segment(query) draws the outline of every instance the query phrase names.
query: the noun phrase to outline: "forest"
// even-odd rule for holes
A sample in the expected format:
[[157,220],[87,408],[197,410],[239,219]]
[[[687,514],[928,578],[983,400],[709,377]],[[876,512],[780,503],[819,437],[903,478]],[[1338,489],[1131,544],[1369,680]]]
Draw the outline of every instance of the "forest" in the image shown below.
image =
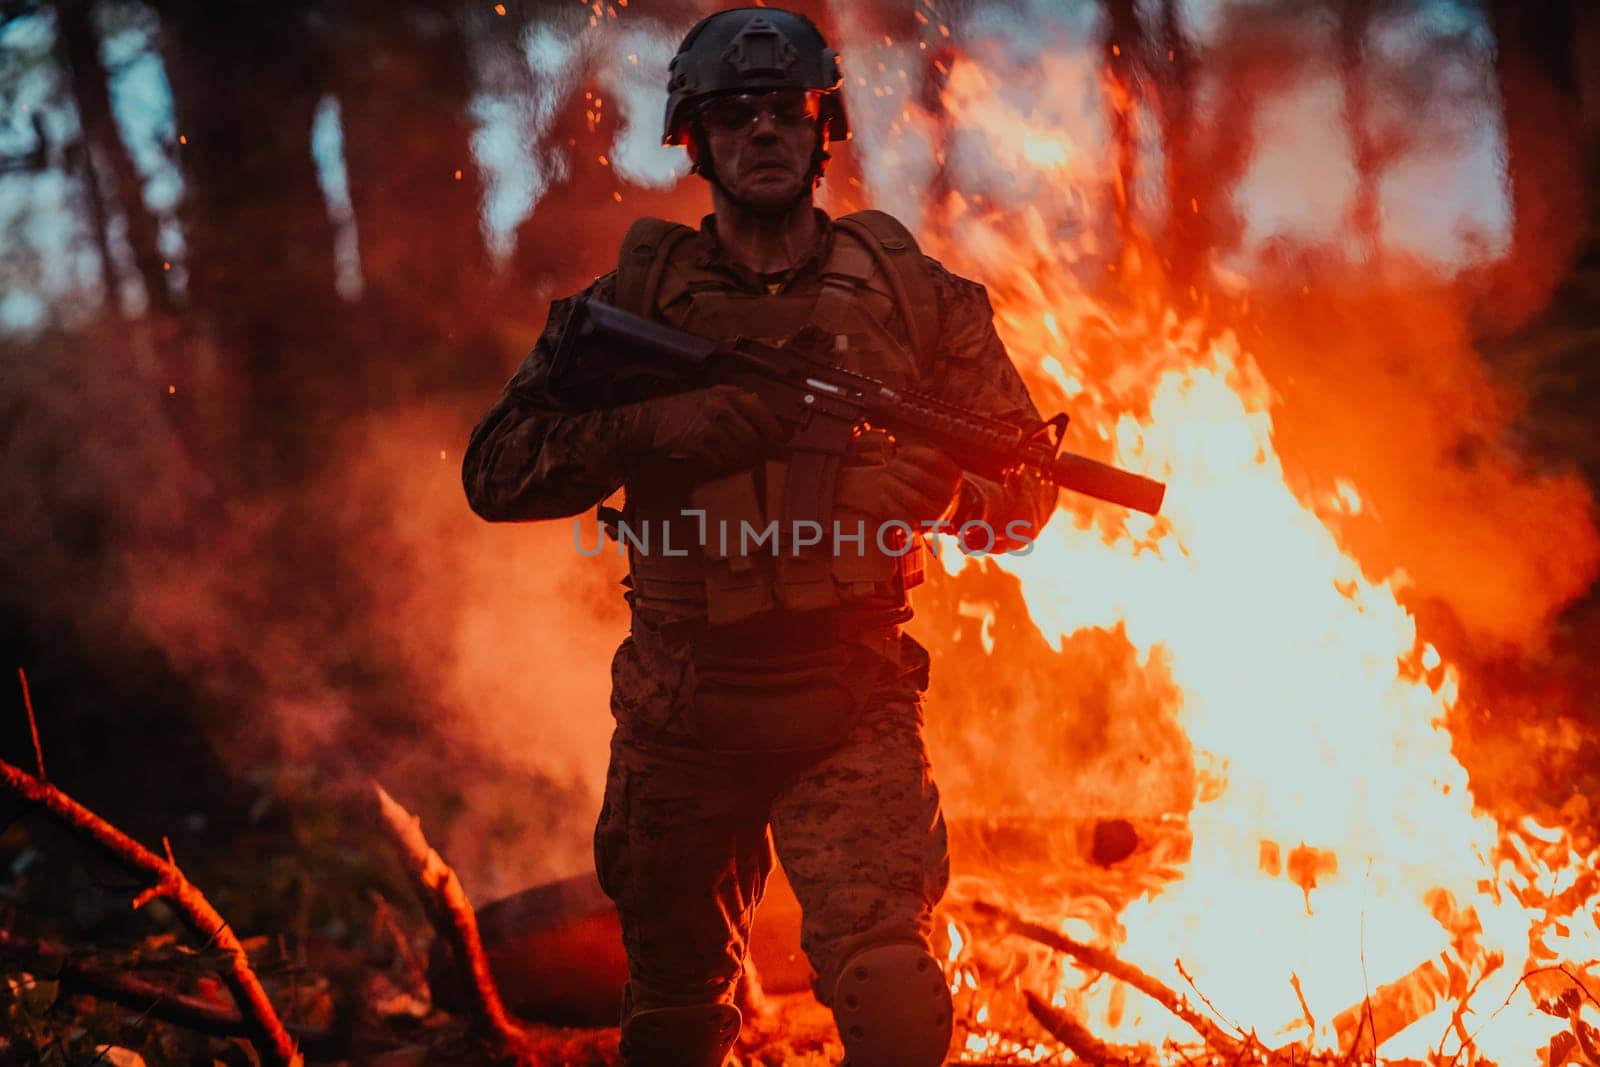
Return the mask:
[[[854,140],[836,147],[818,201],[832,215],[874,205],[905,219],[930,255],[988,286],[998,325],[1043,410],[1070,410],[1079,447],[1171,479],[1171,524],[1146,528],[1065,499],[1044,559],[931,567],[913,628],[936,657],[928,729],[951,820],[958,879],[939,924],[961,994],[957,1062],[1600,1062],[1600,939],[1577,944],[1600,912],[1600,531],[1600,8],[1574,0],[796,0],[843,53]],[[628,627],[618,557],[580,558],[571,522],[491,527],[469,513],[459,479],[467,435],[543,328],[548,304],[613,267],[624,231],[641,214],[694,222],[711,208],[681,152],[658,145],[667,62],[704,0],[0,1],[0,757],[12,772],[0,794],[0,1063],[616,1063],[617,959],[592,882],[591,836],[605,774],[610,654]],[[1224,665],[1267,705],[1292,705],[1377,658],[1386,695],[1328,709],[1334,720],[1437,723],[1441,732],[1394,763],[1446,767],[1389,793],[1366,755],[1315,804],[1417,829],[1417,851],[1482,856],[1485,874],[1448,884],[1529,909],[1513,950],[1480,950],[1426,898],[1449,937],[1430,950],[1276,1016],[1243,984],[1200,1021],[1123,1007],[1126,988],[1203,997],[1230,979],[1142,954],[1137,917],[1198,877],[1217,796],[1250,794],[1255,755],[1231,750],[1195,661],[1203,632],[1236,648]],[[785,939],[791,917],[778,898],[746,988],[739,1064],[834,1063],[840,1051]],[[1316,888],[1362,883],[1342,832],[1239,831],[1249,860],[1313,913]],[[1339,620],[1282,654],[1272,566],[1309,528],[1335,551]],[[472,995],[450,910],[418,883],[431,845],[477,909],[510,1016]],[[1504,996],[1547,1024],[1510,1060],[1476,1030]],[[1241,462],[1294,514],[1242,513],[1221,456],[1250,427]],[[142,867],[39,799],[44,782],[148,850]],[[1161,556],[1232,568],[1205,579],[1149,578]],[[1329,650],[1370,623],[1391,643],[1338,661]],[[294,1051],[286,1053],[238,984],[242,963]],[[1478,821],[1458,839],[1427,814],[1444,798]],[[164,873],[179,870],[217,919],[198,923]],[[1440,991],[1413,995],[1437,950]]]

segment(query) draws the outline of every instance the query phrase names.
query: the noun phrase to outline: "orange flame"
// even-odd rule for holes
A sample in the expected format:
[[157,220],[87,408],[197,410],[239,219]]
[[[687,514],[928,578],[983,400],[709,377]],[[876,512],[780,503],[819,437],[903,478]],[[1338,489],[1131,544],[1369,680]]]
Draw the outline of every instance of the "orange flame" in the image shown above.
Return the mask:
[[[1404,574],[1368,575],[1322,516],[1362,517],[1372,510],[1360,485],[1344,476],[1312,492],[1313,506],[1292,490],[1275,443],[1274,390],[1238,333],[1174,314],[1165,300],[1152,249],[1135,243],[1103,269],[1121,282],[1111,295],[1084,282],[1085,266],[1106,260],[1093,231],[1069,223],[1106,208],[1106,166],[1071,125],[1008,100],[1001,74],[961,57],[949,64],[940,117],[896,101],[891,133],[904,138],[938,126],[982,135],[987,161],[1012,182],[1004,205],[985,209],[985,191],[952,189],[924,209],[928,250],[952,268],[987,283],[1003,341],[1033,379],[1042,407],[1069,398],[1078,417],[1070,447],[1169,482],[1168,507],[1158,520],[1068,502],[1029,557],[994,561],[1019,580],[1029,618],[1051,645],[1095,629],[1125,635],[1141,671],[1167,675],[1181,694],[1179,721],[1194,749],[1201,793],[1187,821],[1194,846],[1176,881],[1154,878],[1121,913],[1070,896],[1048,903],[982,869],[958,880],[951,897],[1025,898],[1078,938],[1102,943],[1179,991],[1201,992],[1222,1016],[1271,1046],[1348,1050],[1376,1035],[1386,1057],[1448,1056],[1464,1043],[1505,1062],[1524,1062],[1569,1023],[1539,1010],[1593,968],[1600,953],[1592,862],[1565,832],[1531,822],[1505,828],[1477,810],[1445,725],[1459,698],[1460,678],[1401,601]],[[1107,981],[1023,948],[984,946],[984,931],[945,924],[952,990],[968,1000],[963,1058],[1045,1061],[1059,1052],[1022,1036],[1020,1003],[983,984],[1002,974],[1077,1014],[1103,1039],[1173,1049],[1196,1039],[1178,1019]],[[954,615],[979,620],[983,655],[994,653],[995,606],[962,593]],[[1085,59],[1051,57],[1039,80],[1061,86],[1086,83]],[[951,804],[984,811],[984,797],[954,792]],[[1569,973],[1523,980],[1525,973],[1561,962]],[[971,564],[946,551],[939,558],[956,575]]]

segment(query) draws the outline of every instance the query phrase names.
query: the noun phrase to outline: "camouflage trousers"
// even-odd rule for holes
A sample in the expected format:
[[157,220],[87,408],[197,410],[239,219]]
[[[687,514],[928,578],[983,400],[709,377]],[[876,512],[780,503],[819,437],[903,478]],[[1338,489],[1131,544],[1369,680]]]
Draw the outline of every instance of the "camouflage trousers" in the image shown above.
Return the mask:
[[614,659],[612,707],[616,720],[605,797],[595,832],[595,858],[600,882],[618,908],[630,973],[630,1003],[634,1009],[731,1000],[743,965],[751,924],[777,853],[802,909],[802,947],[812,967],[817,998],[827,1005],[845,961],[865,947],[889,943],[927,944],[933,907],[946,889],[949,868],[945,823],[923,743],[921,690],[927,686],[927,652],[905,636],[900,668],[881,672],[840,737],[822,752],[732,755],[710,750],[682,725],[688,669],[685,654],[642,633],[637,625]]

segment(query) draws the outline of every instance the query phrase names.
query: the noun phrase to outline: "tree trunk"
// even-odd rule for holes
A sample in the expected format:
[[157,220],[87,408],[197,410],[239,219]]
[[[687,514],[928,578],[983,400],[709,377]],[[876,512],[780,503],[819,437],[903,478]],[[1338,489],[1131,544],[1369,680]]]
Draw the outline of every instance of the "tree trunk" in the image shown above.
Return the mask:
[[236,469],[248,484],[271,484],[311,465],[328,436],[337,405],[330,402],[345,368],[327,353],[344,351],[338,340],[345,315],[334,286],[333,232],[309,147],[314,110],[325,84],[323,57],[306,31],[305,4],[223,5],[187,0],[160,3],[167,70],[173,87],[178,128],[186,141],[182,158],[186,189],[182,215],[187,243],[189,306],[209,327],[226,361],[224,375],[240,399],[234,445]]
[[[1233,202],[1233,192],[1248,170],[1256,151],[1255,132],[1260,104],[1297,79],[1303,49],[1292,29],[1273,16],[1276,9],[1239,4],[1227,8],[1201,62],[1189,72],[1198,96],[1210,96],[1209,113],[1191,119],[1187,154],[1196,192],[1189,207],[1193,229],[1188,243],[1209,261],[1237,249],[1243,235],[1245,222]],[[1203,79],[1211,79],[1209,95],[1198,91]]]
[[104,196],[100,187],[100,180],[95,168],[93,156],[86,141],[80,138],[64,147],[62,154],[63,170],[75,174],[81,179],[85,209],[87,213],[90,232],[99,262],[105,309],[115,315],[123,316],[120,288],[120,278],[110,250],[109,223]]
[[1136,56],[1144,47],[1134,0],[1106,0],[1109,25],[1104,48],[1107,106],[1114,157],[1114,202],[1118,234],[1125,245],[1133,235],[1134,184],[1137,153],[1136,144],[1135,116],[1139,98],[1138,80],[1136,76]]
[[[100,38],[93,25],[88,0],[56,0],[58,33],[86,146],[85,168],[92,172],[95,160],[109,171],[113,181],[110,193],[127,224],[127,237],[151,307],[162,313],[170,313],[174,307],[159,246],[157,221],[144,203],[142,177],[124,143],[111,108],[108,79],[100,54]],[[113,306],[121,305],[114,288],[107,296]]]
[[1193,89],[1196,60],[1182,29],[1178,0],[1162,0],[1159,52],[1152,61],[1165,156],[1166,220],[1164,241],[1171,298],[1180,303],[1197,299],[1204,288],[1209,256],[1204,221],[1212,210],[1211,197],[1194,158],[1194,113]]
[[1585,228],[1573,222],[1588,217],[1584,150],[1582,145],[1574,32],[1579,25],[1572,0],[1493,0],[1490,10],[1496,45],[1496,71],[1503,103],[1512,228],[1509,254],[1493,282],[1494,299],[1484,326],[1491,332],[1508,333],[1525,323],[1546,304],[1554,287],[1570,270]]
[[666,189],[643,188],[623,181],[608,163],[620,122],[620,108],[610,99],[596,110],[584,93],[605,95],[593,70],[578,70],[571,76],[569,94],[543,141],[548,148],[566,153],[567,176],[551,183],[529,217],[517,228],[515,249],[508,266],[507,285],[526,302],[537,307],[547,298],[570,293],[616,265],[622,238],[634,219],[647,215],[679,220],[692,225],[710,208],[709,195],[698,178]]
[[[339,8],[341,18],[330,32],[331,53],[338,58],[336,89],[340,101],[349,189],[357,224],[364,291],[360,302],[364,329],[373,344],[359,366],[367,380],[366,395],[380,402],[473,380],[471,369],[493,359],[490,265],[478,218],[483,189],[472,152],[469,110],[475,85],[460,19],[470,16],[448,0],[412,0],[397,12],[394,5],[367,0]],[[404,365],[385,354],[404,351],[411,357]]]
[[1336,10],[1338,63],[1342,96],[1342,116],[1348,132],[1357,179],[1357,187],[1348,218],[1368,260],[1375,260],[1379,254],[1380,234],[1379,182],[1384,164],[1370,129],[1368,81],[1364,59],[1365,41],[1374,11],[1374,0],[1341,0]]

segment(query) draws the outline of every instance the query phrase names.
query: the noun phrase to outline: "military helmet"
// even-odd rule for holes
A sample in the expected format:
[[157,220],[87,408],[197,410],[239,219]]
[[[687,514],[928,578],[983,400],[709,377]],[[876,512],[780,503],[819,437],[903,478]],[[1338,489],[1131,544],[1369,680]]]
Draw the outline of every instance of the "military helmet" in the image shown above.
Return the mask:
[[721,11],[704,18],[689,31],[670,64],[663,144],[686,145],[695,109],[706,97],[725,92],[756,92],[779,89],[808,89],[822,93],[818,124],[830,140],[839,141],[849,137],[848,123],[839,89],[842,79],[838,56],[811,21],[799,14],[774,8],[752,7]]

